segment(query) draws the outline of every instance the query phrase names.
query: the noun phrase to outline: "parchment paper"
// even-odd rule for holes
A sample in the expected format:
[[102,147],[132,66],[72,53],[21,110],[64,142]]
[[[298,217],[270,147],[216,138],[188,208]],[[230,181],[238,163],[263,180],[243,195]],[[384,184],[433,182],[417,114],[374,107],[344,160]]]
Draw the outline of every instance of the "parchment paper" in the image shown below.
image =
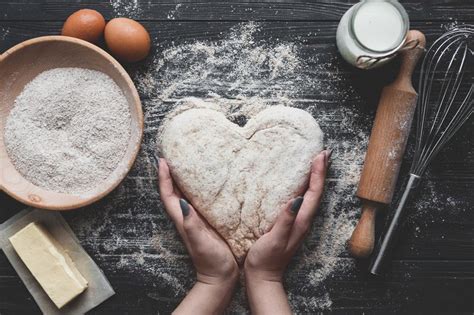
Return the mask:
[[[115,294],[110,284],[101,270],[82,247],[73,232],[59,212],[35,209],[27,209],[19,213],[0,225],[0,245],[7,257],[33,297],[43,313],[48,314],[84,314]],[[77,268],[83,276],[88,282],[88,288],[81,294],[60,310],[54,304],[36,280],[17,254],[8,239],[11,236],[31,222],[37,222],[44,226],[49,232],[63,247],[75,263]]]

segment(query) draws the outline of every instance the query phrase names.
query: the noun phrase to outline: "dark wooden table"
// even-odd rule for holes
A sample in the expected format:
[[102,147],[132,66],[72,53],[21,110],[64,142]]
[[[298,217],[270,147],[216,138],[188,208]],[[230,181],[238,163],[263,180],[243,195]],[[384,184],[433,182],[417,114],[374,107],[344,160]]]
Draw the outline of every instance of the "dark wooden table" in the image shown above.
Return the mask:
[[[164,49],[199,40],[208,43],[217,42],[238,24],[256,20],[259,30],[252,36],[268,45],[283,42],[295,43],[301,57],[308,62],[303,70],[321,82],[317,87],[306,89],[302,95],[292,95],[298,100],[295,104],[317,116],[326,114],[320,123],[335,151],[333,167],[328,176],[327,192],[312,233],[290,267],[286,279],[286,284],[294,310],[300,313],[313,313],[324,310],[340,313],[422,313],[473,313],[474,302],[474,159],[472,123],[464,127],[451,143],[432,164],[422,185],[418,200],[409,206],[410,213],[388,273],[381,278],[371,278],[366,274],[367,262],[354,262],[343,248],[342,237],[331,239],[332,230],[344,236],[334,224],[341,222],[341,228],[352,227],[358,214],[359,201],[354,197],[356,179],[346,185],[348,168],[356,166],[359,171],[381,87],[392,79],[397,68],[396,62],[380,70],[365,72],[356,70],[345,64],[338,55],[335,45],[335,32],[340,17],[356,1],[186,1],[182,2],[153,0],[70,1],[62,0],[1,0],[0,5],[0,53],[23,40],[44,35],[57,34],[68,15],[80,8],[91,8],[101,11],[107,19],[121,15],[134,18],[142,22],[151,33],[154,47],[151,58],[140,64],[126,67],[136,81],[153,65],[153,56],[159,56]],[[192,266],[170,222],[164,214],[157,192],[152,157],[154,139],[163,114],[154,107],[153,93],[142,87],[140,91],[146,116],[146,132],[140,155],[133,169],[121,186],[103,200],[91,206],[64,214],[84,247],[103,270],[118,294],[97,308],[92,313],[135,314],[169,314],[193,284]],[[424,31],[429,44],[452,24],[474,23],[474,4],[471,0],[455,1],[410,1],[401,1],[410,15],[411,27]],[[37,306],[2,252],[0,256],[0,314],[22,314],[39,313]],[[0,223],[25,206],[0,193]],[[243,289],[239,287],[229,312],[241,313],[247,310]],[[405,179],[413,151],[413,136],[411,136],[400,178]],[[353,159],[348,158],[352,145],[360,150]],[[201,95],[199,91],[190,86],[189,95]],[[384,222],[381,215],[377,227],[379,233]],[[331,242],[338,243],[339,250],[332,250]],[[324,258],[311,256],[313,252],[323,254]]]

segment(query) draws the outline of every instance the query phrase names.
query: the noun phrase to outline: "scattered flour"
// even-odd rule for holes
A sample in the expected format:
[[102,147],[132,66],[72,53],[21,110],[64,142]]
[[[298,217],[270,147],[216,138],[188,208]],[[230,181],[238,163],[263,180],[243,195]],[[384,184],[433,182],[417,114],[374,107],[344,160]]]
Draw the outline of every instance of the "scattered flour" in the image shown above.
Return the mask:
[[[354,195],[364,157],[368,139],[368,130],[357,130],[356,120],[364,120],[354,108],[340,106],[353,92],[350,86],[343,90],[338,88],[338,84],[347,84],[342,77],[334,74],[335,66],[331,63],[319,63],[318,56],[302,59],[299,50],[295,43],[260,41],[255,38],[259,28],[258,23],[248,23],[236,27],[220,41],[212,42],[202,42],[198,41],[165,49],[160,57],[155,59],[150,71],[140,75],[137,81],[142,93],[151,96],[146,112],[147,127],[156,128],[156,120],[160,120],[184,98],[193,96],[212,101],[219,104],[227,113],[228,119],[242,125],[252,116],[268,106],[280,104],[304,108],[315,116],[325,133],[331,129],[326,146],[334,150],[332,169],[329,175],[328,186],[322,210],[322,214],[315,224],[319,241],[315,248],[308,249],[304,248],[295,269],[307,269],[313,266],[310,277],[312,286],[320,286],[323,281],[335,272],[347,271],[353,264],[352,259],[338,256],[345,253],[345,244],[353,229],[359,212]],[[312,90],[326,96],[334,96],[335,105],[328,107],[305,98],[304,94]],[[332,304],[326,290],[321,290],[321,296],[312,297],[313,309],[326,309]],[[316,73],[308,71],[308,62],[312,63]],[[293,299],[298,300],[297,295],[293,294]]]
[[452,21],[444,23],[441,24],[441,28],[447,31],[451,30],[460,26],[460,23],[456,20],[449,19],[452,20]]
[[[289,268],[286,279],[290,300],[294,307],[311,313],[330,308],[332,304],[330,291],[331,279],[354,274],[354,263],[345,251],[345,244],[356,222],[360,208],[355,192],[366,149],[371,119],[356,108],[360,101],[345,75],[339,73],[336,61],[318,55],[318,50],[313,48],[302,57],[304,45],[259,36],[260,24],[246,22],[235,27],[215,41],[198,41],[173,44],[163,47],[145,71],[136,72],[134,80],[142,97],[145,115],[145,132],[143,145],[134,169],[115,193],[88,216],[75,216],[73,227],[87,249],[98,254],[97,260],[116,261],[116,265],[109,268],[129,272],[132,278],[139,277],[166,293],[169,298],[179,301],[194,280],[192,265],[181,242],[163,208],[156,190],[155,141],[156,135],[165,118],[183,98],[194,97],[219,104],[230,120],[243,126],[249,118],[268,106],[285,105],[305,109],[316,118],[326,136],[326,146],[334,150],[332,165],[327,178],[327,188],[319,214],[314,223],[313,230]],[[247,313],[244,288],[240,288],[230,306],[230,312]],[[107,227],[116,226],[112,234]]]
[[110,4],[115,14],[115,15],[120,16],[132,18],[135,18],[139,16],[141,12],[141,9],[139,5],[139,0],[110,0]]
[[110,77],[98,71],[76,68],[58,68],[42,72],[28,84],[14,102],[14,106],[7,119],[5,130],[5,142],[8,155],[19,172],[34,184],[56,192],[80,194],[94,189],[114,171],[125,153],[130,135],[131,119],[127,101],[121,90]]
[[4,40],[8,37],[10,33],[10,29],[6,27],[0,27],[0,40]]
[[173,10],[170,10],[167,16],[168,19],[171,20],[175,20],[178,16],[179,18],[179,11],[183,4],[182,3],[178,3]]

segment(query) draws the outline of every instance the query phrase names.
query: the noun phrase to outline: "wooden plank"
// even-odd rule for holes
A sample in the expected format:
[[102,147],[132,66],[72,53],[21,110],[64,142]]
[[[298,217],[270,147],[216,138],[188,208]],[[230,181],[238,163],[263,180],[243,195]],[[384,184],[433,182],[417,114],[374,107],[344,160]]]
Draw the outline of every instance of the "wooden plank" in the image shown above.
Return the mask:
[[[327,282],[326,286],[320,290],[330,293],[334,304],[333,311],[361,311],[365,310],[392,311],[404,309],[426,311],[431,310],[446,311],[453,310],[451,303],[455,303],[457,312],[468,312],[471,308],[470,291],[465,289],[474,283],[472,271],[473,261],[458,262],[448,261],[418,261],[412,262],[394,261],[392,267],[394,271],[392,276],[388,278],[367,278],[355,272],[350,275],[336,276]],[[116,295],[97,308],[93,313],[156,313],[157,309],[161,313],[170,313],[183,298],[184,292],[175,295],[170,289],[160,285],[159,279],[151,279],[144,282],[132,274],[112,275],[107,276],[116,290]],[[9,312],[36,311],[36,305],[31,299],[25,287],[16,276],[0,278],[0,293],[4,298],[0,300],[0,310],[8,310]],[[317,293],[311,290],[308,284],[295,283],[307,277],[307,271],[298,271],[295,278],[285,282],[289,292],[310,301]],[[315,312],[310,303],[305,304],[301,303],[299,307],[300,312]],[[192,279],[187,286],[188,289],[192,284]],[[470,279],[466,278],[466,274],[470,274]],[[435,299],[439,304],[433,305]],[[107,274],[112,271],[105,270]]]
[[[126,1],[120,0],[103,1],[91,0],[73,2],[64,0],[47,1],[37,0],[31,1],[12,0],[0,3],[0,19],[21,21],[28,20],[48,20],[63,21],[71,13],[82,8],[90,8],[98,10],[108,19],[120,15],[142,20],[164,21],[168,20],[183,21],[266,21],[270,20],[281,21],[338,21],[343,14],[357,1],[262,1],[203,1],[199,2],[187,1],[182,2],[153,0]],[[467,1],[420,1],[410,0],[402,2],[412,21],[445,21],[445,22],[470,20],[474,14],[474,7]]]
[[[468,209],[473,200],[471,195],[466,196],[464,192],[472,189],[474,181],[473,168],[468,166],[474,151],[468,144],[470,140],[469,133],[462,136],[439,157],[428,175],[426,186],[420,200],[431,198],[433,193],[450,192],[439,196],[438,204],[432,203],[425,204],[423,213],[416,216],[417,210],[413,209],[412,224],[408,227],[407,238],[398,256],[408,259],[420,257],[434,258],[438,257],[468,259],[473,257],[472,244],[468,242],[473,238]],[[356,72],[367,85],[358,87],[343,103],[337,103],[337,94],[345,84],[329,93],[321,93],[315,90],[299,96],[307,101],[296,102],[295,106],[305,108],[309,102],[320,102],[320,109],[330,116],[329,120],[321,122],[324,130],[336,129],[343,120],[338,106],[352,106],[359,109],[364,118],[359,123],[371,123],[377,98],[377,91],[390,75],[383,75],[379,72],[368,73]],[[325,62],[336,53],[333,41],[333,33],[336,23],[307,22],[281,23],[269,22],[261,24],[261,32],[256,34],[257,38],[266,38],[278,34],[278,39],[287,40],[298,38],[297,33],[309,34],[299,41],[301,54],[306,58],[317,55],[320,62]],[[9,31],[1,46],[32,37],[37,33],[50,34],[60,27],[60,23],[54,22],[41,23],[33,22],[1,22],[0,26]],[[232,27],[235,23],[184,22],[179,24],[182,32],[189,35],[179,37],[180,41],[173,41],[176,45],[183,42],[202,39],[215,40]],[[320,73],[317,67],[306,69],[309,76],[320,77],[326,86],[336,86],[341,79],[346,82],[353,81],[354,71],[341,60],[337,60],[334,66],[340,76],[331,78],[330,73],[326,76]],[[151,23],[147,24],[154,37],[161,39],[154,44],[166,47],[167,43],[179,35],[173,23],[164,22],[159,24]],[[133,188],[129,193],[133,195],[140,195],[136,181],[147,174],[132,173],[126,181]],[[431,39],[442,31],[439,27],[423,23],[418,25]],[[449,205],[449,199],[454,200],[462,217],[450,216],[450,212],[439,210]],[[437,220],[428,229],[423,223],[423,215]],[[408,173],[410,155],[407,155],[401,175]],[[329,175],[336,180],[341,176],[342,169],[336,169]],[[141,94],[145,108],[152,108],[153,104],[147,102],[147,95]],[[450,233],[455,233],[457,242],[445,241],[442,237],[449,237]],[[419,233],[427,238],[411,237],[414,229],[419,229]],[[198,96],[191,85],[186,93],[189,96]],[[410,141],[409,154],[413,152],[413,136]],[[129,68],[133,76],[141,69]],[[434,209],[436,215],[430,214],[430,207]],[[320,30],[315,35],[310,31],[315,29]],[[366,126],[365,133],[369,132],[371,126]],[[334,135],[337,139],[343,135]],[[192,35],[187,34],[194,29]],[[393,73],[394,69],[388,70]]]
[[[303,313],[312,313],[328,307],[325,303],[332,303],[331,310],[342,313],[361,312],[446,311],[473,312],[468,288],[474,285],[473,265],[474,259],[473,196],[465,193],[474,187],[472,136],[466,131],[434,163],[422,184],[421,191],[416,203],[408,207],[410,216],[391,265],[392,271],[383,279],[367,278],[365,262],[354,263],[345,252],[326,252],[330,259],[314,256],[330,235],[324,234],[325,224],[336,224],[359,206],[356,198],[351,198],[331,209],[332,191],[342,195],[353,194],[351,189],[337,190],[345,175],[348,166],[342,156],[346,152],[338,147],[328,179],[327,192],[313,231],[289,269],[286,282],[296,311]],[[149,94],[141,92],[147,125],[143,147],[135,167],[120,187],[104,199],[89,207],[64,214],[86,250],[101,267],[118,294],[91,313],[170,313],[181,300],[194,281],[191,263],[171,223],[165,214],[156,191],[156,180],[150,156],[157,127],[163,119]],[[345,121],[344,110],[350,109],[354,116],[351,121],[364,136],[368,135],[378,99],[380,88],[394,76],[396,64],[379,71],[368,72],[356,71],[344,63],[337,55],[334,38],[337,21],[266,22],[261,24],[254,38],[272,43],[284,41],[295,42],[303,59],[309,62],[303,72],[323,82],[319,87],[299,92],[295,106],[307,109],[315,115],[321,111],[328,117],[320,122],[328,137],[336,143],[357,137],[354,131],[341,128]],[[159,56],[164,49],[196,40],[218,41],[238,22],[163,21],[155,22],[146,21],[145,25],[150,31],[154,40],[155,55]],[[0,253],[0,314],[13,314],[38,312],[37,307],[7,261],[4,255]],[[43,34],[56,34],[63,23],[58,20],[45,22],[27,21],[0,21],[0,52],[23,40]],[[0,222],[4,221],[23,206],[0,193]],[[443,31],[440,20],[434,22],[416,22],[413,26],[423,30],[431,41]],[[245,309],[244,293],[240,287],[231,309],[236,313]],[[153,64],[151,59],[143,64],[126,67],[134,78]],[[339,269],[320,281],[318,277],[324,274],[325,263],[338,263]],[[187,95],[202,96],[195,85],[181,92]],[[402,174],[408,174],[409,154],[402,165]],[[351,89],[342,101],[338,94],[350,86]],[[318,68],[318,63],[332,63],[330,68]],[[413,136],[408,152],[413,152]],[[219,94],[229,87],[223,85]]]
[[[338,22],[303,21],[285,22],[270,21],[257,23],[259,30],[254,35],[257,40],[276,39],[283,41],[293,41],[304,48],[308,47],[314,50],[313,53],[321,55],[333,54],[336,58],[335,36]],[[146,21],[142,23],[150,33],[156,52],[174,43],[178,44],[184,42],[204,40],[209,41],[215,41],[221,39],[226,32],[240,23],[236,22],[163,21],[153,22]],[[59,35],[62,27],[62,21],[10,21],[0,20],[0,51],[5,50],[13,45],[30,38],[47,35]],[[441,22],[413,22],[412,29],[420,29],[427,37],[428,45],[446,30],[446,25]],[[371,80],[376,75],[383,79],[375,87],[379,87],[390,79],[390,75],[380,75],[387,72],[393,76],[393,71],[375,70],[368,72],[358,71],[343,62],[339,71],[348,72],[359,78]],[[365,85],[365,89],[370,88]]]

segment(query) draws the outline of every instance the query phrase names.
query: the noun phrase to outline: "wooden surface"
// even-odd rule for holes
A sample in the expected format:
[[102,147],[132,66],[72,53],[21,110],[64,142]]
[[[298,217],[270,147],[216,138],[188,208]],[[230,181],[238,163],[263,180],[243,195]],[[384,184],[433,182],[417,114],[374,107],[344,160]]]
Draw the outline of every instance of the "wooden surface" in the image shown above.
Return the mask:
[[[2,52],[21,41],[42,35],[58,34],[66,17],[77,9],[85,7],[99,9],[107,19],[119,15],[137,18],[150,31],[154,46],[153,55],[159,55],[164,48],[198,40],[209,42],[217,41],[232,28],[249,20],[260,22],[256,39],[271,42],[294,42],[301,56],[308,61],[307,74],[320,80],[319,88],[306,88],[298,93],[296,105],[313,113],[322,113],[328,118],[320,122],[328,140],[335,148],[333,166],[329,173],[326,194],[312,233],[290,267],[285,281],[295,312],[314,313],[320,310],[330,310],[340,314],[381,312],[386,313],[417,312],[473,313],[474,277],[474,197],[474,159],[472,123],[463,129],[433,163],[426,175],[416,201],[408,206],[409,217],[391,265],[391,271],[383,278],[368,278],[366,262],[355,262],[346,251],[333,252],[328,248],[326,255],[347,267],[336,268],[323,279],[311,278],[315,271],[324,270],[330,260],[312,256],[328,240],[324,230],[328,223],[356,214],[360,206],[355,195],[355,186],[341,186],[350,165],[345,162],[352,146],[363,146],[369,134],[382,86],[394,79],[396,64],[369,73],[356,70],[345,64],[337,54],[334,38],[338,20],[354,1],[282,1],[264,2],[226,1],[177,2],[151,1],[118,1],[39,1],[6,0],[0,2],[0,48]],[[141,89],[141,96],[145,113],[145,136],[137,163],[122,184],[106,198],[88,207],[64,214],[86,250],[103,270],[117,292],[115,296],[96,309],[92,313],[135,314],[168,314],[177,305],[194,281],[191,264],[169,220],[165,215],[155,188],[156,183],[152,157],[154,138],[163,115],[155,109],[152,95]],[[402,1],[410,16],[412,27],[425,33],[429,44],[452,23],[474,22],[474,4],[471,0],[455,1],[411,1]],[[38,314],[38,308],[3,254],[0,254],[0,314]],[[6,195],[0,194],[0,223],[24,207]],[[228,312],[240,313],[246,310],[243,292],[240,287]],[[149,59],[142,64],[126,67],[133,79],[153,64]],[[413,150],[413,131],[400,173],[407,174]],[[342,199],[336,210],[332,205],[336,194]],[[187,94],[199,96],[199,92],[190,87]],[[382,217],[377,224],[377,233],[383,226]],[[318,64],[331,64],[323,72]],[[359,171],[363,159],[356,160]],[[398,187],[406,178],[401,175]]]

